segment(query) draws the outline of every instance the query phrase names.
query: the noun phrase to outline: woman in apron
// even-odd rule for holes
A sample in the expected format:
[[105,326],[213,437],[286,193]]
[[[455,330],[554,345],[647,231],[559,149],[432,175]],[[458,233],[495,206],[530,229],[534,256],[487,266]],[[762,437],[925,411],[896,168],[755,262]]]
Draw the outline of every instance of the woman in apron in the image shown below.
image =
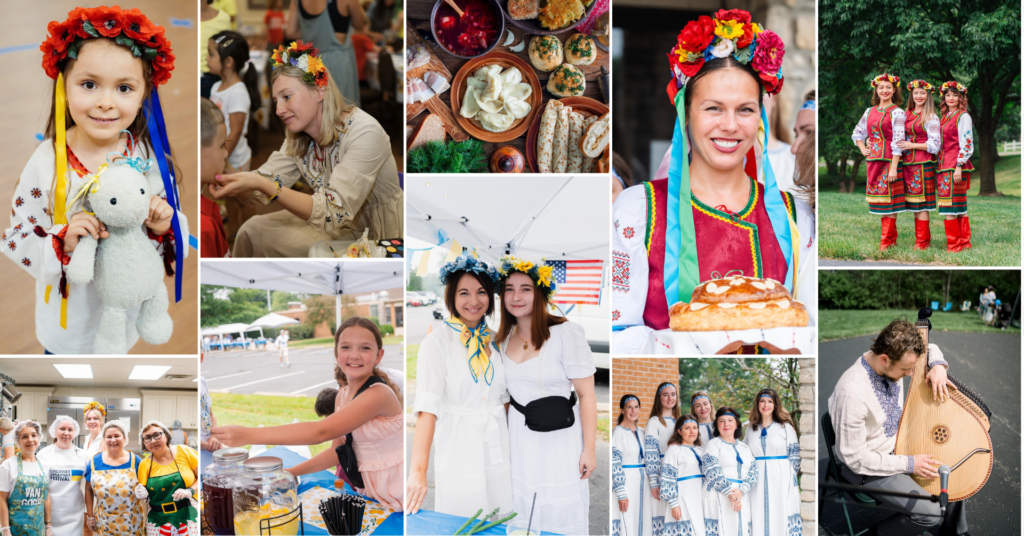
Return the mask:
[[137,499],[134,491],[138,483],[137,471],[139,464],[139,457],[123,448],[127,442],[127,434],[123,423],[117,419],[104,424],[100,435],[106,448],[91,458],[86,468],[85,477],[87,484],[85,494],[87,514],[87,524],[99,536],[105,535],[120,536],[142,536],[144,523],[143,504]]
[[169,447],[171,432],[160,421],[151,421],[145,425],[140,433],[140,440],[143,450],[151,452],[152,456],[143,460],[139,466],[138,477],[140,485],[136,490],[136,496],[140,499],[148,499],[150,508],[146,523],[146,535],[151,536],[200,536],[197,505],[193,500],[198,483],[198,454],[188,446],[177,444]]
[[0,466],[0,533],[6,536],[53,536],[50,521],[51,502],[48,493],[48,484],[45,469],[35,456],[35,452],[40,442],[42,429],[38,423],[31,421],[23,421],[15,427],[13,432],[21,450],[20,454],[3,462]]
[[93,456],[104,449],[104,442],[100,434],[105,424],[106,411],[104,405],[97,402],[91,402],[84,407],[84,414],[86,427],[90,434],[85,439],[83,447],[86,455],[86,461],[90,460]]
[[76,420],[68,416],[62,415],[56,418],[49,428],[49,435],[56,442],[39,451],[38,458],[45,468],[50,492],[53,497],[51,522],[54,536],[79,536],[83,534],[86,508],[81,482],[85,473],[86,459],[84,451],[71,443],[79,434],[80,428]]

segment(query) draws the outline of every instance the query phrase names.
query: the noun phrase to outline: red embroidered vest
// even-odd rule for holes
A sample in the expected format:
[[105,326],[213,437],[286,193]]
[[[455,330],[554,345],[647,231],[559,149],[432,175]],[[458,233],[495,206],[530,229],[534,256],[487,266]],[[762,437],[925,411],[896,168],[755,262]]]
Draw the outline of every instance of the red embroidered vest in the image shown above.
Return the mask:
[[[921,116],[909,111],[906,115],[905,126],[905,134],[906,140],[912,143],[926,144],[927,140],[927,133],[925,125]],[[935,159],[934,155],[922,149],[916,149],[907,151],[905,150],[900,162],[908,164],[929,162]]]
[[[939,167],[938,171],[951,171],[955,169],[957,160],[960,150],[958,126],[958,121],[961,115],[966,112],[958,111],[950,116],[946,116],[942,118],[940,127],[941,139],[940,151],[938,157]],[[965,172],[975,169],[969,159],[961,169]]]
[[891,114],[898,107],[893,104],[880,111],[877,106],[871,106],[867,120],[868,135],[866,142],[869,152],[867,161],[878,160],[892,161],[892,148],[893,130]]

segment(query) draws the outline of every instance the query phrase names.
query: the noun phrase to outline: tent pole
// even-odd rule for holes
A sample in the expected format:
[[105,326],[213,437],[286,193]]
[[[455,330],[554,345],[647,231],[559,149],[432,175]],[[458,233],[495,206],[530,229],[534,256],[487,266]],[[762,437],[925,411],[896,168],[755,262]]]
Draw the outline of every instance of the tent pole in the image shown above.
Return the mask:
[[336,329],[341,323],[341,298],[340,294],[335,296],[336,298],[336,315],[335,313],[336,320],[336,325],[335,323]]
[[272,312],[271,301],[271,294],[270,289],[266,289],[267,295],[267,304],[268,312]]

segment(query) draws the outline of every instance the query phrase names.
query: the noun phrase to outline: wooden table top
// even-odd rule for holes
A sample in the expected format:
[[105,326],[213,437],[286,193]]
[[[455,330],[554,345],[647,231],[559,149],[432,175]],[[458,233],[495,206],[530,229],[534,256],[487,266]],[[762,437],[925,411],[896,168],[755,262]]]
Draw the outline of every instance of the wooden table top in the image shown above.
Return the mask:
[[[609,53],[595,46],[597,56],[594,62],[589,65],[576,66],[585,74],[586,86],[583,96],[608,104],[603,97],[597,81],[602,66],[606,66],[610,75]],[[405,3],[409,31],[425,30],[430,35],[430,15],[435,2],[430,0],[410,0]],[[462,66],[471,60],[455,57],[435,42],[423,40],[431,51],[448,69],[454,77]],[[484,153],[488,161],[495,150],[503,146],[512,146],[521,151],[525,158],[527,133],[525,131],[521,136],[507,142],[496,143],[484,142]],[[514,52],[508,47],[502,46],[507,36],[507,30],[505,35],[499,37],[499,44],[491,52],[503,52],[519,57],[532,67],[528,52],[528,39],[522,52]],[[549,98],[558,98],[547,91],[546,86],[550,73],[538,70],[534,66],[534,71],[539,79],[542,87],[543,99],[541,110],[537,113],[541,113]],[[515,35],[512,46],[522,42],[526,32],[514,26],[506,19],[504,27]],[[427,110],[408,121],[408,126],[415,127],[427,116]],[[451,89],[438,96],[444,104],[451,107]],[[563,43],[577,32],[572,29],[556,36]],[[530,170],[527,164],[526,173]],[[456,109],[453,114],[459,114]]]

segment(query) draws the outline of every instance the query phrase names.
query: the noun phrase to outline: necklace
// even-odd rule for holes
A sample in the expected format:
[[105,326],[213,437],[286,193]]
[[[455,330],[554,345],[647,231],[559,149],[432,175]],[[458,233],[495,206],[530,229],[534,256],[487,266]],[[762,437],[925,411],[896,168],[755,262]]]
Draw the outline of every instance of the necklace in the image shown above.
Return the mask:
[[524,344],[523,343],[523,348],[524,352],[528,349],[529,343],[528,343],[519,335],[518,331],[518,327],[517,326],[514,330],[517,338],[519,338]]

